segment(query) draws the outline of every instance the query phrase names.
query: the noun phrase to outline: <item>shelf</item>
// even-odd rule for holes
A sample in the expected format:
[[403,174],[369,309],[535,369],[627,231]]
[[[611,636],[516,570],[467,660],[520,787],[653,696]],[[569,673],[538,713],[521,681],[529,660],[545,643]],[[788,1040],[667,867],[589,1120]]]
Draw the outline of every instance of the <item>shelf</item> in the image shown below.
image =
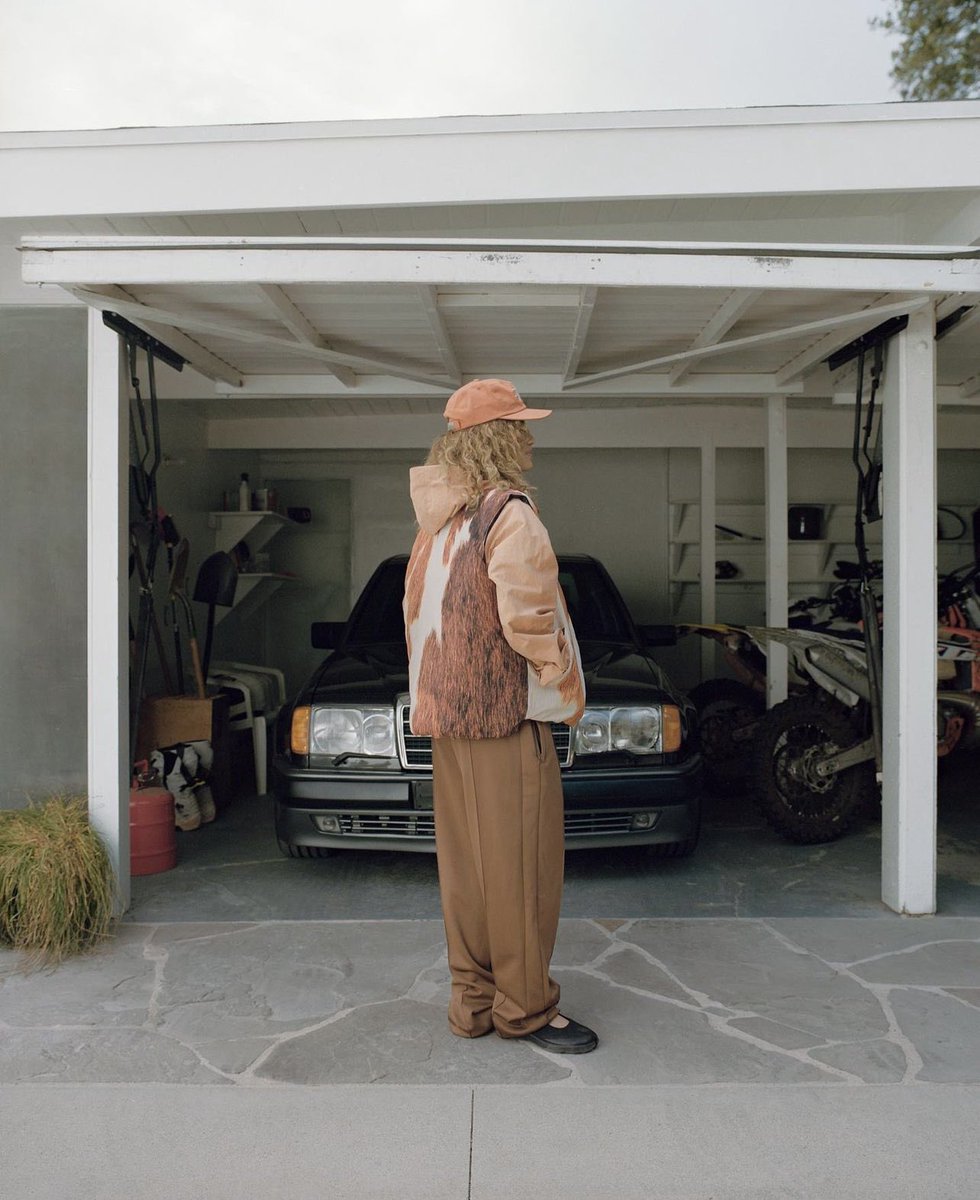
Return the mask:
[[[254,555],[286,526],[297,526],[296,522],[276,512],[256,510],[243,511],[216,511],[208,514],[209,525],[214,531],[215,550],[229,552],[240,542],[246,541],[250,555]],[[241,616],[246,616],[263,603],[284,583],[299,582],[298,577],[284,572],[269,571],[265,572],[239,572],[237,579],[234,604],[232,608],[218,607],[214,618],[218,623],[234,610]]]
[[[815,539],[787,538],[790,600],[812,595],[823,595],[842,582],[833,575],[837,560],[856,561],[854,501],[798,501],[790,498],[787,506],[806,505],[822,510],[821,538]],[[726,597],[724,608],[730,608],[739,596],[764,595],[766,576],[765,503],[717,503],[714,522],[752,536],[735,537],[716,529],[714,559],[732,561],[741,571],[735,578],[713,580],[718,594]],[[689,608],[701,591],[700,504],[696,499],[669,503],[669,590],[675,615],[682,605]],[[937,558],[941,574],[972,558],[973,546],[969,520],[973,505],[950,504],[942,506],[960,515],[964,522],[964,532],[955,538],[937,538]],[[883,558],[882,525],[878,521],[866,527],[866,541],[870,558]]]
[[250,510],[246,511],[217,511],[208,514],[209,526],[215,530],[215,549],[230,552],[239,541],[247,541],[251,554],[260,549],[286,525],[296,525],[291,519],[276,512]]
[[[236,590],[234,609],[241,617],[245,617],[261,604],[267,601],[285,582],[300,582],[296,576],[272,572],[268,573],[239,573]],[[228,608],[217,608],[215,617],[216,623],[233,610]]]

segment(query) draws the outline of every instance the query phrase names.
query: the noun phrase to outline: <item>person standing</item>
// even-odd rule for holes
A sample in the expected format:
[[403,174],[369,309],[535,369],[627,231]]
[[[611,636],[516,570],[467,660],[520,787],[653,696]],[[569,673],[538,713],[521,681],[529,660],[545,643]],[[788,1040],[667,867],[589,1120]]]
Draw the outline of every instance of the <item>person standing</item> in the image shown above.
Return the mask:
[[494,1031],[503,1038],[523,1039],[556,1053],[586,1053],[598,1045],[595,1032],[559,1012],[560,987],[550,974],[564,875],[564,816],[560,772],[549,723],[577,724],[585,707],[584,679],[578,645],[559,585],[557,561],[522,472],[531,469],[533,440],[526,422],[550,416],[550,410],[528,409],[511,382],[488,378],[467,383],[450,396],[445,411],[449,431],[434,441],[425,466],[411,469],[411,494],[419,526],[406,573],[404,608],[409,667],[412,733],[432,737],[436,852],[451,981],[449,1027],[458,1037],[478,1037]]

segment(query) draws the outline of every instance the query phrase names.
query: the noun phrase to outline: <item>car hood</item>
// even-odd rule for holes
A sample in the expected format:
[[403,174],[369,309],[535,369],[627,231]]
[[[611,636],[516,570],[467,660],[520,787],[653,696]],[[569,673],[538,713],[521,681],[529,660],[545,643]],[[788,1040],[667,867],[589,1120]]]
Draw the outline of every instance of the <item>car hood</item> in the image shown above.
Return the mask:
[[[408,691],[408,670],[406,649],[402,643],[352,648],[336,652],[325,660],[299,699],[299,703],[360,704],[392,702],[397,695]],[[587,704],[684,702],[656,663],[632,645],[604,642],[582,642],[580,646],[585,677]]]

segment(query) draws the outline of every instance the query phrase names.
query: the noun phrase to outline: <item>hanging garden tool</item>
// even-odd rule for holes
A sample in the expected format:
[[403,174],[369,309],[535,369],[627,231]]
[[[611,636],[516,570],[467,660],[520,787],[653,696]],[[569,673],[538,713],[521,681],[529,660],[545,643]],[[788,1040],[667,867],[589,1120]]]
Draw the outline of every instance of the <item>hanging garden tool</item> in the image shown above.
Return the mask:
[[[140,710],[145,682],[150,638],[155,629],[164,678],[169,682],[154,606],[153,586],[157,557],[162,538],[157,493],[156,475],[162,458],[155,370],[157,358],[179,371],[186,362],[183,358],[130,322],[114,313],[104,312],[102,321],[123,339],[132,393],[129,402],[131,506],[137,509],[130,522],[131,540],[140,577],[139,602],[135,635],[135,668],[130,690],[130,762],[134,760]],[[149,411],[142,395],[138,359],[140,348],[145,353],[149,392]],[[145,540],[145,552],[139,552],[139,538]]]
[[182,538],[175,547],[169,587],[169,599],[184,615],[189,643],[197,697],[203,700],[206,696],[205,682],[196,635],[196,631],[192,607],[186,592],[186,575],[189,553],[189,544],[186,538]]

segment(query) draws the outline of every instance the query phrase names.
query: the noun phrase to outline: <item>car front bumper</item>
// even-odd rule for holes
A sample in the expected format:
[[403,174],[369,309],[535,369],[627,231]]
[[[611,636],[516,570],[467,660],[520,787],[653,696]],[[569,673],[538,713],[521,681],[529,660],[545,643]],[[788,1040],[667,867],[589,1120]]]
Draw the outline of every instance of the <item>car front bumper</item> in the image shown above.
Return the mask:
[[[346,773],[298,768],[279,758],[273,766],[276,836],[293,845],[354,849],[374,849],[431,852],[435,850],[433,812],[426,793],[431,793],[432,772],[369,772]],[[699,826],[703,767],[697,754],[680,764],[652,768],[576,769],[562,772],[566,849],[659,844],[685,841],[695,836]],[[339,819],[343,833],[326,833],[317,828],[317,819],[329,816]],[[652,825],[635,829],[634,817],[651,813]]]

